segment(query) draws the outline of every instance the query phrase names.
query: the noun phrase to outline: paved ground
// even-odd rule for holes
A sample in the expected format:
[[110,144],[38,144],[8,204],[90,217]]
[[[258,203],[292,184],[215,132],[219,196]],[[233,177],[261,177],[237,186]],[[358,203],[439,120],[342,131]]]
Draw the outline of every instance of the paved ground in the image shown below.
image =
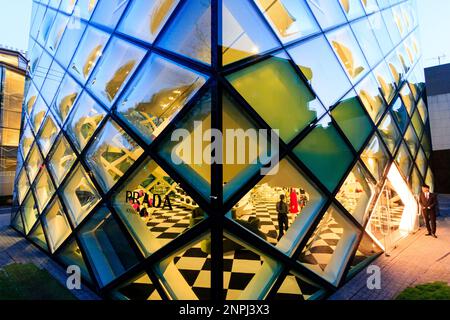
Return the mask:
[[391,252],[391,257],[382,256],[373,263],[381,268],[381,290],[369,290],[367,287],[367,269],[363,271],[332,296],[331,295],[330,300],[391,300],[408,287],[436,281],[444,281],[450,284],[450,217],[441,217],[438,223],[438,239],[425,236],[426,230],[423,228],[417,233],[404,240],[400,243],[398,248]]
[[[40,268],[46,270],[58,281],[65,286],[67,278],[65,271],[57,264],[42,252],[22,238],[18,233],[7,227],[9,223],[9,215],[0,214],[0,269],[4,266],[14,263],[30,263],[34,264]],[[75,290],[71,292],[80,300],[98,300],[98,297],[88,289],[84,288],[82,291]]]

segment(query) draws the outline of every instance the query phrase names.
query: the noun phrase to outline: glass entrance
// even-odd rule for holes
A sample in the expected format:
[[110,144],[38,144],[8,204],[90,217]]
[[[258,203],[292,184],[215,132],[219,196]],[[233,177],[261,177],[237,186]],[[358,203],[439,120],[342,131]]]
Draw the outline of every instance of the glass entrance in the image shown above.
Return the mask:
[[418,227],[418,205],[413,195],[399,171],[397,167],[393,165],[388,174],[388,179],[382,191],[371,218],[367,227],[367,232],[373,236],[378,241],[380,246],[384,249],[388,256],[392,250],[396,248],[399,241],[413,232],[417,231]]

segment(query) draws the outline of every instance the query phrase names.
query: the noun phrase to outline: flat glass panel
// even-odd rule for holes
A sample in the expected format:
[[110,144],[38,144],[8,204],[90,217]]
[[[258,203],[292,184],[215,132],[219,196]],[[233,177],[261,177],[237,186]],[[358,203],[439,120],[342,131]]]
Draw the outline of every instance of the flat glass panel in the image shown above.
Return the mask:
[[119,27],[119,31],[147,42],[153,43],[156,38],[174,10],[180,1],[178,0],[157,0],[155,1],[134,1],[128,9]]
[[61,194],[68,210],[69,217],[75,226],[79,225],[97,204],[100,200],[100,196],[94,186],[91,180],[81,165],[74,169],[72,174],[62,189],[62,193]]
[[87,20],[89,20],[91,16],[94,11],[99,0],[78,0],[75,8],[74,13],[75,15]]
[[369,16],[369,21],[383,53],[383,55],[387,55],[392,49],[393,48],[393,44],[391,40],[381,15],[379,12],[376,13]]
[[136,131],[143,140],[150,143],[162,132],[178,113],[206,81],[204,76],[191,70],[169,61],[155,54],[153,54],[139,72],[126,92],[118,103],[117,110],[122,119]]
[[314,220],[320,212],[325,203],[325,196],[314,185],[290,160],[286,159],[280,162],[277,172],[273,171],[265,177],[243,197],[239,201],[227,215],[227,218],[231,219],[241,226],[252,232],[284,252],[291,252],[302,239]]
[[67,133],[80,153],[84,149],[106,115],[106,112],[86,93],[84,93],[77,102],[68,120],[65,128]]
[[103,102],[108,106],[111,106],[119,94],[142,60],[146,52],[145,50],[131,45],[128,43],[117,38],[113,38],[93,74],[88,86],[96,95]]
[[103,208],[93,216],[82,228],[79,232],[80,243],[84,248],[95,275],[101,286],[105,286],[115,279],[123,274],[136,264],[138,260],[135,254],[129,245],[118,224],[110,213],[106,208]]
[[379,181],[381,180],[384,175],[389,159],[388,152],[385,148],[378,135],[375,135],[361,156],[361,158],[374,177]]
[[115,28],[121,17],[123,13],[127,7],[129,0],[100,0],[96,8],[92,17],[91,21],[113,29]]
[[102,188],[106,192],[125,174],[134,163],[144,152],[134,140],[115,122],[109,121],[98,135],[94,143],[87,152],[86,159]]
[[335,109],[333,109],[331,113],[333,117],[352,144],[356,151],[359,151],[367,140],[373,129],[372,123],[368,115],[365,113],[364,108],[359,101],[354,91],[353,91],[341,100]]
[[300,160],[306,164],[307,166],[332,193],[340,181],[353,160],[353,154],[327,116],[321,122],[317,124],[314,129],[294,150],[294,152]]
[[52,105],[51,104],[60,85],[65,73],[64,69],[61,68],[55,60],[51,65],[44,83],[41,89],[41,94],[47,104],[48,105]]
[[69,19],[68,26],[77,26],[76,28],[72,27],[72,28],[68,27],[65,31],[62,39],[59,46],[55,57],[57,61],[61,63],[64,67],[68,67],[70,62],[81,39],[86,28],[86,24],[76,17],[74,16]]
[[338,209],[332,206],[325,214],[311,236],[305,247],[297,259],[301,263],[306,267],[334,285],[338,284],[342,277],[346,267],[350,259],[354,248],[357,244],[358,237],[360,232],[353,223],[348,220]]
[[[351,28],[354,33],[357,40],[370,66],[374,67],[383,59],[383,55],[378,45],[378,43],[370,25],[368,20],[365,18],[357,21],[351,24]],[[349,0],[340,0],[346,2]],[[353,0],[353,2],[359,1],[357,0]]]
[[348,20],[350,21],[359,17],[360,17],[365,14],[365,13],[362,6],[360,1],[358,0],[338,0],[341,5]]
[[326,40],[324,36],[320,36],[311,40],[305,42],[289,50],[290,55],[301,70],[305,77],[324,105],[329,108],[335,104],[350,88],[351,84],[333,52]]
[[276,47],[277,43],[275,38],[266,25],[265,25],[248,0],[237,1],[231,0],[222,0],[222,44],[223,64],[227,65],[254,55],[258,55]]
[[186,2],[165,31],[164,35],[157,45],[161,47],[207,64],[211,63],[211,0],[198,0],[196,1],[188,1]]
[[198,205],[182,188],[180,184],[175,181],[155,162],[148,159],[136,170],[113,197],[113,205],[120,217],[146,258],[206,218],[206,213]]
[[377,194],[376,184],[361,164],[358,163],[354,168],[347,178],[336,196],[336,198],[350,214],[352,214],[359,223],[364,226],[369,217],[372,202]]
[[286,43],[309,35],[320,31],[320,30],[311,12],[305,2],[301,0],[255,0],[255,2],[280,39],[284,43]]
[[[291,141],[306,128],[309,124],[320,116],[325,112],[324,108],[301,79],[285,56],[276,56],[257,64],[235,73],[227,77],[233,86],[247,101],[252,107],[272,128],[280,130],[280,137],[287,143]],[[274,106],[278,106],[279,113],[274,117]]]
[[56,199],[49,208],[50,208],[43,218],[43,225],[46,233],[48,237],[49,241],[50,248],[52,253],[54,253],[64,241],[68,238],[71,233],[70,226],[63,209],[58,199]]

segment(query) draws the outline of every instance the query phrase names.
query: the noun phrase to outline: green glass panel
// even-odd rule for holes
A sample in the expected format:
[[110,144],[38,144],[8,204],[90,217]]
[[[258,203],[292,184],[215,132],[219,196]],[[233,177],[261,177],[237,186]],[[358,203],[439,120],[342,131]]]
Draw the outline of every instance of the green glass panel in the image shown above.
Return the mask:
[[334,126],[326,120],[327,117],[315,127],[311,133],[294,149],[294,152],[307,166],[332,193],[334,190],[353,160],[353,154]]
[[356,95],[352,92],[341,100],[341,101],[331,113],[333,117],[352,144],[355,150],[359,151],[367,140],[373,129],[372,122],[365,112]]
[[418,139],[416,133],[415,133],[412,125],[410,125],[407,131],[405,136],[405,140],[408,146],[410,151],[413,158],[415,158],[420,144]]
[[285,55],[272,57],[262,62],[226,77],[234,87],[273,129],[279,129],[281,138],[287,143],[291,141],[313,121],[325,112],[323,107],[296,72]]
[[412,118],[412,123],[419,139],[422,137],[424,126],[420,117],[419,112],[420,111],[416,110]]
[[41,223],[39,223],[35,228],[28,236],[30,240],[46,251],[48,251],[47,241],[46,240],[43,228],[42,227]]

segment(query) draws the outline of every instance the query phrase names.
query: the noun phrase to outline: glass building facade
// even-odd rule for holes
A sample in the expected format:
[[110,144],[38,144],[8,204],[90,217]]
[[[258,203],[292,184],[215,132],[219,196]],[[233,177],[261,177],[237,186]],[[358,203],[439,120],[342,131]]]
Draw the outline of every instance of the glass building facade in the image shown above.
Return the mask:
[[[431,149],[423,72],[414,1],[384,0],[80,0],[34,1],[29,53],[31,79],[27,85],[15,196],[13,227],[63,265],[79,265],[85,282],[104,296],[115,299],[159,300],[256,299],[319,299],[336,290],[376,257],[393,249],[398,241],[418,229],[418,206],[415,198],[424,182],[433,185],[433,175],[428,165]],[[180,130],[190,138],[211,136],[211,129],[245,133],[247,144],[238,148],[248,161],[211,162],[210,141],[199,141],[205,155],[191,154],[195,161],[176,161],[184,157],[172,136]],[[261,161],[253,161],[249,147],[255,138],[251,130],[279,129],[279,151],[268,147]],[[277,212],[282,194],[287,201],[287,220],[280,219]],[[278,167],[265,176],[260,173],[272,159],[279,159]],[[233,158],[232,150],[225,150],[222,157]],[[265,146],[272,146],[275,140],[267,138]]]
[[11,206],[13,197],[14,185],[17,163],[17,156],[19,143],[22,113],[22,107],[24,96],[26,68],[27,68],[27,61],[21,53],[1,48],[0,46],[0,206]]

